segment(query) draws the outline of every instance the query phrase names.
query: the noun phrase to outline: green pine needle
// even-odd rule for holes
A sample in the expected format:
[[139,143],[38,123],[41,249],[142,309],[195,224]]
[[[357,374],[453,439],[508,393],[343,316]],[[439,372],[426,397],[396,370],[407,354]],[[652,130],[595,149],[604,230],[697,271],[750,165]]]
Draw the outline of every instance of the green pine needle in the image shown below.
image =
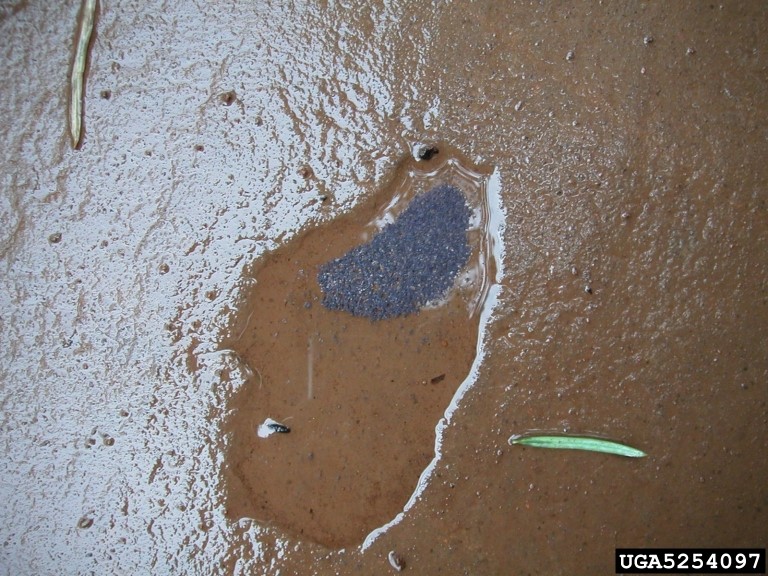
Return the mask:
[[538,435],[534,436],[511,436],[508,443],[534,447],[556,449],[567,449],[582,450],[613,454],[628,457],[643,457],[647,454],[635,448],[613,441],[590,437],[582,436],[548,435]]

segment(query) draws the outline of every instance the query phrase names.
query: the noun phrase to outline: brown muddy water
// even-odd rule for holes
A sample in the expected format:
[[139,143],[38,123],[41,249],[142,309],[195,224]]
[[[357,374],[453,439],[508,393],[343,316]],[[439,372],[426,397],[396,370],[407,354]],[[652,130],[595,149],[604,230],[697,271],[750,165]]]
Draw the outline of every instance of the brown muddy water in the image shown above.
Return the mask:
[[[66,120],[68,70],[73,53],[79,2],[0,2],[2,89],[0,229],[0,429],[2,433],[0,568],[3,574],[391,574],[390,550],[415,574],[611,574],[615,547],[765,547],[768,540],[768,175],[768,4],[756,2],[596,3],[459,2],[419,3],[139,3],[102,0],[90,53],[82,148],[70,149]],[[503,222],[498,279],[487,318],[466,330],[457,303],[377,326],[324,313],[319,303],[280,311],[286,301],[319,297],[311,277],[302,286],[297,267],[354,246],[356,225],[418,151],[436,142],[495,179]],[[649,453],[644,459],[509,446],[508,437],[532,430],[590,433],[624,441]],[[290,388],[306,400],[308,358],[344,386],[312,387],[319,404],[288,410]],[[281,340],[273,352],[257,335],[272,321],[294,325],[295,342]],[[405,335],[402,384],[383,380],[399,335]],[[260,422],[290,418],[291,434],[257,437]],[[326,316],[306,334],[295,316],[302,309]],[[316,410],[312,438],[298,433]],[[337,342],[321,333],[339,325]]]
[[[323,226],[310,228],[262,258],[247,275],[253,282],[221,347],[232,355],[249,378],[230,402],[231,412],[224,430],[230,440],[225,456],[224,472],[227,515],[234,520],[248,517],[277,527],[333,549],[361,544],[369,533],[395,518],[409,499],[422,474],[435,457],[436,426],[460,388],[471,386],[470,371],[476,358],[479,325],[488,319],[490,284],[498,277],[492,243],[498,243],[498,233],[491,233],[491,207],[488,175],[465,168],[443,144],[432,161],[405,160],[387,186],[349,213]],[[468,233],[473,251],[444,301],[414,313],[373,321],[366,316],[327,308],[326,291],[318,283],[318,269],[384,232],[384,223],[397,219],[416,197],[423,197],[440,185],[452,185],[472,207],[474,226]],[[292,435],[271,434],[269,417],[276,416]],[[390,293],[379,299],[373,286],[362,297],[384,306]],[[421,240],[434,225],[421,221],[416,231]],[[392,273],[402,285],[412,274],[406,269]],[[379,291],[397,291],[381,274]],[[358,297],[359,284],[346,297]],[[414,250],[408,254],[417,259],[424,254]],[[376,261],[378,271],[387,264]]]

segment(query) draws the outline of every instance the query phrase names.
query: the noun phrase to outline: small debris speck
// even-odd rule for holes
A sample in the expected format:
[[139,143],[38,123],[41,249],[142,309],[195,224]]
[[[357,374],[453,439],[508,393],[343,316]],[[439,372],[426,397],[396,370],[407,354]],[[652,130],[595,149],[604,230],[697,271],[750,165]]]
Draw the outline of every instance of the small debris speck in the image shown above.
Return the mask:
[[397,555],[395,551],[390,551],[388,555],[388,561],[392,568],[398,572],[402,571],[405,567],[405,563],[403,559],[398,555]]
[[314,174],[314,173],[311,167],[307,165],[305,165],[300,168],[298,172],[301,177],[305,179],[307,179],[311,178]]
[[219,99],[224,105],[229,106],[237,100],[237,96],[234,90],[231,90],[220,94]]
[[435,157],[439,153],[439,149],[434,146],[428,146],[430,147],[425,147],[420,150],[418,154],[418,160],[428,161]]

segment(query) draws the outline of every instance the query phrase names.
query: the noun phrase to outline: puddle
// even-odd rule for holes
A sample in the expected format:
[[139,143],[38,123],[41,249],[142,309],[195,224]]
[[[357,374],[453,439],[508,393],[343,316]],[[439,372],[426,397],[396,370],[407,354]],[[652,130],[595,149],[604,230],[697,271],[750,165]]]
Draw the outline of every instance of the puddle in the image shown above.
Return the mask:
[[[471,368],[476,355],[482,309],[496,276],[488,185],[491,171],[476,167],[444,147],[430,160],[403,160],[390,184],[350,213],[320,227],[304,230],[281,248],[262,257],[250,273],[253,287],[243,300],[224,347],[233,351],[252,376],[233,398],[226,430],[229,439],[224,472],[227,515],[232,519],[250,518],[298,538],[336,549],[361,544],[370,532],[392,520],[405,506],[435,454],[436,427]],[[404,252],[418,261],[390,262]]]

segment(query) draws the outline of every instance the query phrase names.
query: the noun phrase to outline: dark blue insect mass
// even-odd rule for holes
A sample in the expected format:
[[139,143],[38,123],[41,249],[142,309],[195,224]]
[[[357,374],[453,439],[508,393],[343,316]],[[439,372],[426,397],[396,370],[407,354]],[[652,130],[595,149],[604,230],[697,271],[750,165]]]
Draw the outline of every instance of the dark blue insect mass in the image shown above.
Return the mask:
[[460,189],[444,184],[414,198],[410,204],[394,222],[386,226],[367,243],[354,248],[341,257],[320,266],[318,281],[324,293],[323,304],[329,309],[346,311],[354,315],[379,320],[414,313],[427,303],[440,298],[451,288],[458,273],[468,262],[471,252],[467,236],[471,212]]

